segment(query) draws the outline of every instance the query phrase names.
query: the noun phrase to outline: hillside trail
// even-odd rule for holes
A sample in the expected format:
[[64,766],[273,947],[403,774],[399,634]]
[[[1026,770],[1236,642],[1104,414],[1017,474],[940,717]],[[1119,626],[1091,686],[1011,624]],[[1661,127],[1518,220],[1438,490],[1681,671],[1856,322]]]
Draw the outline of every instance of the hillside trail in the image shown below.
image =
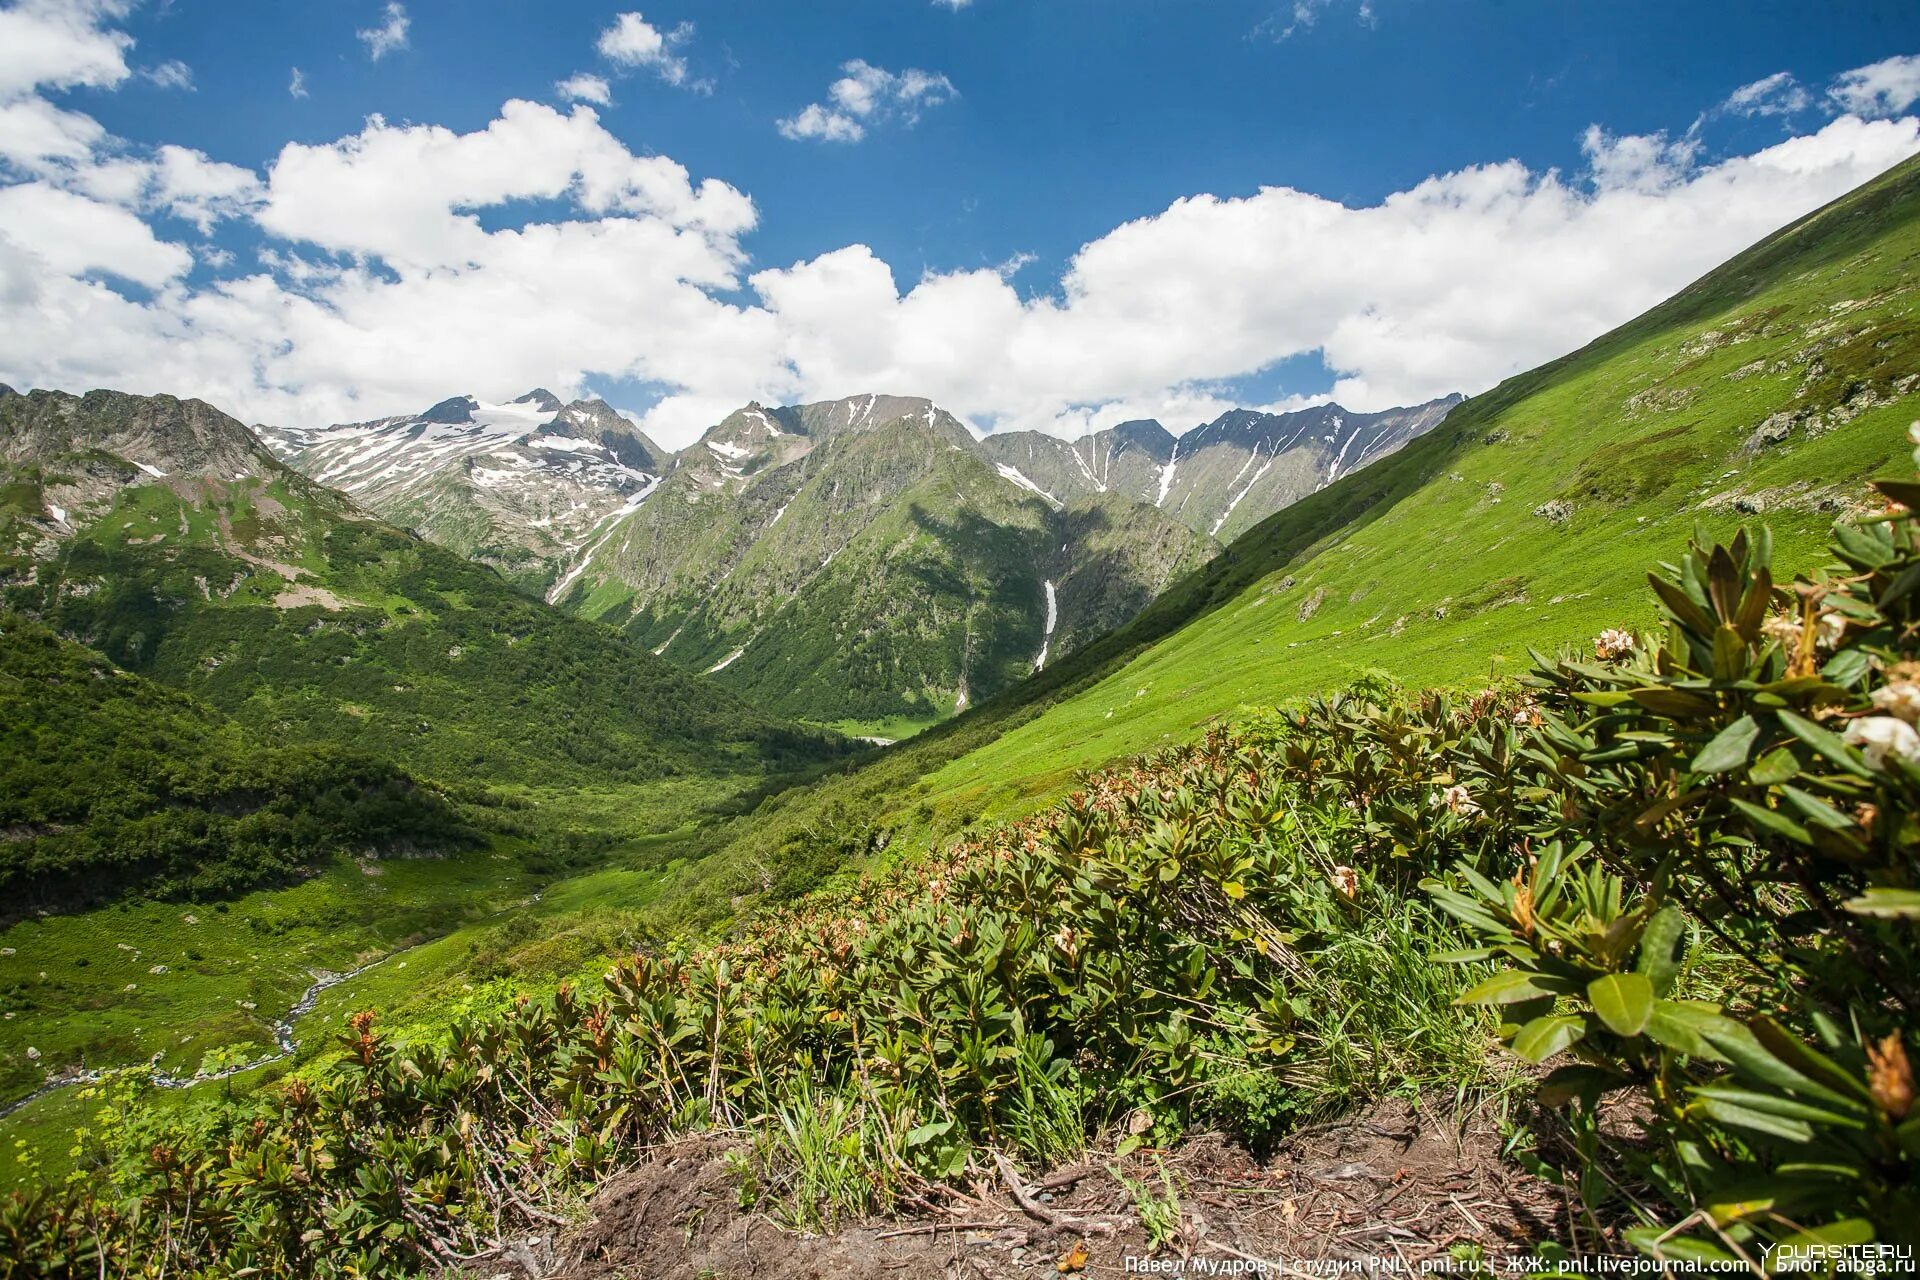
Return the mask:
[[[734,1136],[701,1135],[658,1147],[642,1163],[610,1179],[592,1199],[587,1223],[546,1236],[516,1238],[467,1273],[478,1280],[822,1280],[841,1277],[892,1276],[987,1280],[1003,1277],[1162,1275],[1367,1276],[1464,1269],[1476,1258],[1505,1273],[1507,1257],[1540,1242],[1569,1240],[1565,1193],[1502,1159],[1499,1127],[1484,1112],[1458,1120],[1441,1109],[1388,1099],[1336,1122],[1302,1129],[1263,1159],[1218,1134],[1200,1135],[1164,1152],[1137,1152],[1122,1160],[1095,1155],[1041,1177],[1011,1171],[942,1206],[811,1234],[791,1230],[739,1204],[739,1182],[725,1158],[743,1143]],[[1166,1208],[1147,1215],[1123,1178],[1154,1193]],[[1160,1217],[1162,1241],[1149,1238],[1147,1216]]]

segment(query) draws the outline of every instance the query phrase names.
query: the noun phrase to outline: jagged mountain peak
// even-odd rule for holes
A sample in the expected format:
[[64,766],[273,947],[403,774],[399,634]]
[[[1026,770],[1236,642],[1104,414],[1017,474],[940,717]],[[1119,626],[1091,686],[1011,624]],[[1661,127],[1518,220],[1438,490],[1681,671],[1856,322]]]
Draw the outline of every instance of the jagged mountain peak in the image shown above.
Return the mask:
[[547,412],[557,413],[564,407],[563,402],[550,391],[543,387],[538,387],[508,402],[517,405],[524,404],[533,406]]
[[450,398],[437,403],[419,415],[416,421],[452,425],[472,423],[475,411],[479,409],[479,402],[470,394]]
[[1138,448],[1163,461],[1172,455],[1177,438],[1156,419],[1137,419],[1121,423],[1110,429],[1112,437],[1116,442]]
[[83,446],[122,458],[153,479],[171,475],[226,480],[242,472],[250,475],[278,468],[272,456],[245,425],[203,401],[163,395],[144,396],[103,389],[80,394],[35,389],[24,393],[0,386],[0,444],[12,460],[38,459]]

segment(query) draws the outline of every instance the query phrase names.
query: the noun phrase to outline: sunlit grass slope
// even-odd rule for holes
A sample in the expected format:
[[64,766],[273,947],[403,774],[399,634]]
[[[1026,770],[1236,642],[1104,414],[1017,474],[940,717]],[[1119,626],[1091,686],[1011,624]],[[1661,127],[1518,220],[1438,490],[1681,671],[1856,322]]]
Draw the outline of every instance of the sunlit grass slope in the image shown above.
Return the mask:
[[1474,682],[1523,667],[1527,648],[1582,643],[1605,626],[1652,620],[1643,577],[1649,559],[1669,554],[1698,520],[1717,532],[1760,520],[1774,528],[1781,567],[1812,568],[1835,516],[1869,501],[1862,481],[1905,455],[1905,426],[1920,410],[1920,162],[1911,161],[1742,255],[1653,311],[1574,354],[1464,404],[1432,437],[1266,521],[1239,540],[1205,611],[1113,672],[932,775],[932,805],[958,813],[998,812],[1065,785],[1078,768],[1184,737],[1247,702],[1270,702],[1345,681],[1374,666],[1411,685]]
[[1602,627],[1651,619],[1642,579],[1648,560],[1672,554],[1698,521],[1721,533],[1744,521],[1773,527],[1783,570],[1815,567],[1832,521],[1870,501],[1863,481],[1898,460],[1920,388],[1920,161],[1909,161],[1737,256],[1658,307],[1580,350],[1465,402],[1433,434],[1265,520],[1123,627],[1004,694],[844,774],[778,800],[671,902],[711,901],[715,892],[779,891],[781,869],[802,882],[877,847],[896,855],[973,822],[1025,812],[1070,787],[1078,770],[1188,737],[1245,704],[1283,701],[1378,667],[1407,684],[1477,684],[1524,666],[1527,648],[1585,644]]

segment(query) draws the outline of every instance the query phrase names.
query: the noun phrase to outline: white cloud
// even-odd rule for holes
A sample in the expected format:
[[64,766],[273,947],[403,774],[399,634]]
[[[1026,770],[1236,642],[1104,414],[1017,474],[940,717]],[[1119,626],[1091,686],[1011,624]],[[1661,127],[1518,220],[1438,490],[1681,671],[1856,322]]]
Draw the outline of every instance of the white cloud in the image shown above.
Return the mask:
[[1811,97],[1790,72],[1781,71],[1746,84],[1735,90],[1720,105],[1720,112],[1748,117],[1787,115],[1805,110],[1811,103]]
[[972,0],[931,0],[936,5],[956,12],[970,5]]
[[0,101],[18,97],[43,86],[58,89],[81,86],[108,87],[118,85],[130,75],[124,55],[134,42],[126,33],[101,28],[102,21],[118,15],[123,7],[108,0],[23,0],[0,12]]
[[857,58],[842,65],[843,76],[828,87],[829,104],[813,103],[791,116],[775,122],[780,133],[788,139],[851,142],[863,139],[869,126],[895,119],[909,127],[917,123],[923,111],[959,95],[947,76],[911,67],[896,74]]
[[140,73],[143,77],[151,83],[162,88],[177,89],[191,92],[196,88],[192,69],[181,60],[169,60]]
[[[1333,6],[1336,0],[1294,0],[1289,6],[1275,12],[1255,26],[1252,34],[1269,36],[1277,42],[1284,41],[1314,28],[1323,14]],[[1360,25],[1371,29],[1379,24],[1372,0],[1361,0],[1356,9],[1356,19]]]
[[306,87],[304,74],[298,66],[291,68],[291,74],[288,86],[288,92],[291,97],[297,99],[303,99],[309,97],[309,91]]
[[611,105],[612,100],[610,83],[603,77],[581,71],[555,84],[555,91],[566,100],[592,103],[603,106]]
[[396,0],[389,0],[382,11],[381,21],[374,26],[358,30],[357,37],[367,46],[369,59],[377,61],[390,53],[408,48],[411,21],[403,4]]
[[[1015,287],[1019,261],[904,280],[867,246],[854,244],[787,265],[751,270],[742,240],[757,222],[751,199],[664,157],[635,154],[588,108],[510,101],[486,127],[467,132],[377,119],[329,144],[288,143],[262,176],[181,147],[146,150],[111,137],[88,117],[31,98],[0,112],[0,145],[17,183],[0,189],[0,382],[198,394],[249,420],[308,426],[408,410],[463,391],[497,399],[536,384],[575,393],[591,381],[626,378],[661,389],[642,421],[668,443],[682,443],[746,400],[793,402],[879,390],[928,395],[979,424],[1074,433],[1140,416],[1183,428],[1227,408],[1229,385],[1292,357],[1317,354],[1338,375],[1334,395],[1359,410],[1472,391],[1578,346],[1645,309],[1752,241],[1920,149],[1920,121],[1844,118],[1762,150],[1706,163],[1692,138],[1587,131],[1579,174],[1534,171],[1514,161],[1460,168],[1358,208],[1281,186],[1234,199],[1196,194],[1084,244],[1050,292]],[[851,64],[817,107],[857,125],[905,116],[952,92],[943,80]],[[190,284],[194,253],[168,240],[162,215],[206,226],[247,217],[264,241],[240,275],[219,246],[197,251],[223,278]]]
[[211,160],[202,152],[168,144],[158,149],[148,196],[149,207],[161,208],[192,223],[205,235],[216,221],[243,216],[259,204],[263,194],[257,175],[249,169]]
[[[192,256],[180,246],[160,241],[146,223],[131,213],[43,183],[29,183],[0,188],[0,237],[26,257],[39,259],[60,276],[72,278],[100,272],[113,275],[156,289],[188,271]],[[0,287],[0,295],[12,292]]]
[[1901,113],[1920,99],[1920,56],[1896,56],[1842,73],[1828,90],[1829,98],[1845,111],[1867,118],[1888,117]]
[[983,422],[1061,430],[1133,416],[1162,416],[1178,428],[1181,401],[1204,401],[1211,388],[1292,356],[1317,352],[1339,375],[1333,395],[1359,410],[1419,401],[1453,390],[1474,391],[1580,345],[1652,305],[1733,252],[1920,149],[1920,125],[1846,118],[1808,136],[1712,166],[1695,167],[1667,140],[1588,135],[1594,172],[1584,185],[1508,162],[1442,174],[1370,207],[1350,208],[1301,191],[1273,187],[1246,198],[1193,197],[1107,234],[1075,255],[1057,296],[1028,300],[991,270],[929,275],[905,291],[871,251],[859,245],[750,279],[782,330],[786,364],[803,396],[863,388],[913,388]]
[[777,128],[782,135],[793,140],[816,140],[846,142],[857,142],[865,137],[865,128],[854,118],[844,113],[832,110],[816,103],[808,106],[793,116],[777,121]]
[[692,23],[684,22],[669,31],[661,31],[646,21],[640,12],[625,12],[617,15],[612,25],[603,30],[596,43],[596,49],[602,57],[620,68],[650,70],[668,84],[710,92],[711,86],[707,81],[691,81],[688,61],[678,51],[691,40],[695,30]]
[[88,158],[105,137],[106,130],[88,115],[57,108],[42,98],[33,96],[0,105],[0,159],[32,173],[45,173],[49,161],[72,162]]
[[664,157],[636,157],[600,125],[596,113],[581,105],[566,116],[543,104],[515,100],[486,129],[462,135],[436,126],[391,126],[376,115],[359,134],[325,145],[287,144],[269,171],[267,200],[258,220],[268,232],[335,252],[379,258],[403,273],[441,268],[461,269],[483,261],[501,244],[498,234],[485,232],[471,210],[522,199],[572,197],[583,211],[595,214],[641,214],[658,217],[717,247],[754,225],[752,203],[733,188],[712,180],[693,185],[685,168]]

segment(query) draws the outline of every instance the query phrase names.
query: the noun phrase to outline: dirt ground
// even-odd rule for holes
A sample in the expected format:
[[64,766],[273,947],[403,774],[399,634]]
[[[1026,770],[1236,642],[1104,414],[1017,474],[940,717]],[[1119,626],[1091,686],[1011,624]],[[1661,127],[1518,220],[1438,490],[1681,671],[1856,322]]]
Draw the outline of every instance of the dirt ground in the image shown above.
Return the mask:
[[[1263,1161],[1216,1135],[1197,1137],[1170,1151],[1090,1160],[1040,1178],[1006,1168],[938,1210],[843,1226],[826,1235],[801,1234],[738,1206],[737,1183],[724,1166],[729,1139],[702,1136],[657,1149],[646,1162],[610,1180],[594,1197],[590,1222],[550,1238],[520,1240],[471,1274],[491,1280],[803,1280],[872,1276],[970,1278],[1140,1275],[1363,1275],[1370,1262],[1413,1270],[1461,1245],[1479,1245],[1496,1264],[1507,1247],[1566,1237],[1563,1193],[1499,1158],[1499,1135],[1484,1117],[1459,1125],[1451,1115],[1393,1100],[1339,1122],[1300,1131]],[[1154,1249],[1130,1194],[1112,1170],[1160,1188],[1163,1164],[1178,1191],[1179,1221],[1172,1239]]]

